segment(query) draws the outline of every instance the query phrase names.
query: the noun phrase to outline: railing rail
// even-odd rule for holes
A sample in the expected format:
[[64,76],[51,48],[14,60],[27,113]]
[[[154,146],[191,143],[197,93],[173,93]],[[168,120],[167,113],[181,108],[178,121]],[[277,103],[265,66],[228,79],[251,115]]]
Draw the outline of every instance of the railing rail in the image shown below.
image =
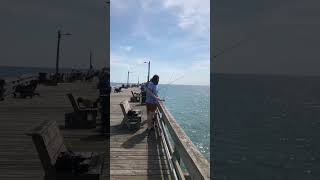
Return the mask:
[[9,85],[14,85],[24,83],[35,79],[39,77],[35,75],[31,75],[29,76],[24,77],[13,79],[15,80],[11,80],[7,82],[6,81],[6,85],[11,86]]
[[[4,79],[0,78],[0,101],[1,101],[7,96],[13,93],[18,85],[27,85],[33,80],[39,80],[41,84],[42,83],[42,79],[47,80],[54,80],[55,76],[54,73],[39,72],[37,75],[32,75],[26,74],[16,78],[10,78]],[[66,72],[60,74],[62,75],[61,80],[62,82],[67,81],[72,77],[77,74],[80,78],[81,76],[81,80],[86,80],[91,81],[97,74],[98,76],[99,71],[93,70],[89,71],[86,72],[84,71]],[[79,78],[76,76],[75,81]],[[46,76],[49,75],[49,77]]]
[[[174,166],[174,168],[177,179],[197,179],[210,180],[210,164],[188,137],[172,115],[171,114],[166,107],[163,102],[159,102],[157,106],[158,107],[157,114],[157,120],[160,131],[162,135],[162,141],[165,147],[166,153],[170,164]],[[182,162],[188,174],[183,173]]]

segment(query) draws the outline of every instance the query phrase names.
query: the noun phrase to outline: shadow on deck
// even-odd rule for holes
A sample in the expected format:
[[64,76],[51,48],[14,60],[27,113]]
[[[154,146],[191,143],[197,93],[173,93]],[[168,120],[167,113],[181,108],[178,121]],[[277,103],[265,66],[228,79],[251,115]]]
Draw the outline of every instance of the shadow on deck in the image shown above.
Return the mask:
[[149,134],[146,130],[146,108],[137,103],[131,103],[132,106],[143,111],[142,126],[139,130],[135,131],[119,127],[123,117],[119,104],[123,100],[130,98],[129,90],[125,90],[119,97],[117,93],[111,96],[111,107],[111,124],[110,129],[111,133],[110,146],[111,144],[110,153],[111,156],[110,161],[111,179],[143,179],[147,180],[162,179],[170,179],[170,172],[166,158],[163,152],[160,138],[158,136],[157,132],[151,131]]

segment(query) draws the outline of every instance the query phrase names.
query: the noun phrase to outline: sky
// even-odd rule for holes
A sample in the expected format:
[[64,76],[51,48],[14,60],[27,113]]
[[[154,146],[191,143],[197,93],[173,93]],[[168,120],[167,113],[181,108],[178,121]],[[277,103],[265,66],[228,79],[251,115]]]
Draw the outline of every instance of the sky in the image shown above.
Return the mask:
[[[211,65],[211,72],[226,73],[284,74],[320,75],[318,53],[320,23],[320,2],[316,0],[270,0],[266,1],[246,0],[214,0],[210,10],[210,0],[111,0],[110,41],[107,36],[107,16],[108,12],[104,1],[98,0],[1,0],[0,13],[0,20],[2,24],[0,31],[0,66],[12,66],[55,67],[57,36],[57,29],[72,33],[71,37],[64,37],[61,42],[60,67],[89,68],[89,51],[93,50],[93,63],[95,67],[107,66],[110,58],[111,68],[111,81],[127,83],[127,71],[130,70],[130,82],[145,81],[147,73],[147,65],[144,61],[151,61],[151,75],[160,74],[160,83],[167,83],[173,81],[177,84],[209,84],[209,74]],[[216,58],[212,56],[227,48],[226,53]],[[245,40],[237,48],[227,50],[241,40]],[[110,42],[111,55],[106,52],[108,42]],[[212,39],[211,47],[213,51],[210,64],[210,38]],[[211,10],[213,16],[211,28],[209,23]],[[212,31],[211,37],[208,31]]]
[[[320,31],[320,13],[319,9],[320,5],[320,1],[314,0],[306,0],[302,1],[296,0],[270,0],[266,1],[246,0],[235,0],[221,1],[217,0],[213,5],[213,13],[214,11],[212,40],[213,56],[226,49],[225,53],[212,59],[211,63],[212,67],[212,72],[219,73],[241,73],[264,74],[306,75],[320,75],[319,45],[320,39],[319,33]],[[240,45],[232,49],[229,48],[241,41]]]
[[111,0],[110,21],[110,58],[111,82],[127,83],[128,70],[130,75],[129,79],[129,83],[146,82],[148,66],[145,62],[150,61],[150,79],[155,73],[160,76],[160,84],[209,85],[210,78],[210,0]]
[[109,60],[109,56],[106,51],[109,39],[107,37],[107,10],[105,1],[97,0],[27,0],[1,0],[0,11],[0,20],[1,24],[0,33],[0,50],[1,54],[0,61],[0,66],[48,67],[55,67],[57,40],[57,30],[59,29],[68,33],[72,33],[72,36],[63,37],[61,42],[60,67],[75,68],[89,68],[89,51],[93,50],[93,65],[97,68],[108,65]]

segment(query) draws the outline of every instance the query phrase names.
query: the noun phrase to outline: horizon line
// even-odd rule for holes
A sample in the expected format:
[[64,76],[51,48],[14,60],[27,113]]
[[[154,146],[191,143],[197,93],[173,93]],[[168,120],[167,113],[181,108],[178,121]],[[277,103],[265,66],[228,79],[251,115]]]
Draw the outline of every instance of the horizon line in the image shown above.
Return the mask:
[[[159,83],[159,85],[178,85],[193,86],[210,86],[210,84],[165,84]],[[111,82],[110,80],[110,83],[122,84],[126,85],[127,83],[115,82]],[[128,83],[130,84],[138,84],[136,83]],[[145,83],[144,81],[143,83]],[[142,84],[141,82],[140,84]]]

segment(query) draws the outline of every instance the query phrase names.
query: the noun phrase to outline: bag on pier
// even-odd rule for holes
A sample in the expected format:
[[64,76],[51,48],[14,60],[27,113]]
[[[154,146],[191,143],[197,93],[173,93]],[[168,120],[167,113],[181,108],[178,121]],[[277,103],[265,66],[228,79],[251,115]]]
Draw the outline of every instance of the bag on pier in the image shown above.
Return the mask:
[[127,114],[129,117],[134,117],[138,116],[138,113],[135,111],[129,110]]
[[81,156],[83,155],[73,153],[72,151],[68,151],[66,152],[62,152],[60,153],[56,162],[55,167],[58,172],[71,172],[77,174],[88,172],[89,168],[89,164],[86,160],[90,158],[86,157]]

